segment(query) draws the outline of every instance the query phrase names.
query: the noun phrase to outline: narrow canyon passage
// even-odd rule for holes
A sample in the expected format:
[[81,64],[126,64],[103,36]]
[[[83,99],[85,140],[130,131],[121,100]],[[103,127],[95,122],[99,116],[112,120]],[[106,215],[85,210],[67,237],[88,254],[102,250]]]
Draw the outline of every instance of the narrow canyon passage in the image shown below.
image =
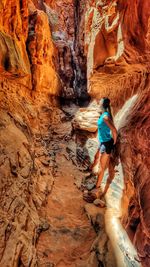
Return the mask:
[[[64,266],[79,267],[96,267],[100,266],[113,267],[139,267],[141,266],[135,249],[130,240],[124,228],[122,227],[120,219],[122,215],[122,208],[121,203],[123,195],[124,183],[121,163],[115,167],[115,177],[110,186],[106,195],[106,208],[101,208],[96,206],[92,203],[88,204],[83,200],[83,194],[80,189],[78,189],[84,176],[87,175],[74,164],[73,163],[70,154],[67,153],[67,148],[72,146],[76,150],[76,144],[71,140],[67,142],[60,139],[60,133],[65,135],[67,127],[64,123],[58,133],[57,131],[58,136],[54,139],[54,143],[50,144],[48,149],[52,150],[55,155],[55,163],[54,182],[51,193],[49,194],[47,203],[41,208],[40,217],[43,218],[47,225],[47,229],[41,233],[37,244],[38,266],[42,267],[51,266],[66,267]],[[102,186],[105,187],[108,174],[106,171],[103,181]],[[104,227],[100,227],[104,220],[105,220]]]
[[[150,163],[150,70],[149,66],[150,58],[150,0],[110,0],[28,0],[8,0],[0,2],[0,103],[0,200],[0,267],[142,267],[150,267],[150,181],[149,177]],[[96,181],[96,175],[91,175],[87,167],[92,163],[99,144],[97,138],[97,121],[100,115],[100,98],[110,98],[113,118],[118,115],[118,121],[113,120],[117,129],[116,158],[114,153],[113,159],[119,158],[120,165],[116,166],[116,174],[109,188],[102,207],[102,201],[83,200],[83,192],[91,197],[89,191]],[[107,174],[106,172],[102,183],[105,187]]]
[[37,248],[38,252],[39,266],[57,266],[61,267],[70,266],[74,267],[77,266],[92,266],[88,264],[88,260],[90,253],[91,246],[96,236],[96,234],[85,212],[84,207],[85,203],[82,198],[82,192],[77,189],[74,178],[82,179],[83,173],[77,170],[77,168],[71,163],[73,162],[66,160],[65,153],[63,146],[57,153],[56,158],[57,172],[55,176],[54,186],[51,193],[48,198],[48,202],[46,206],[42,210],[42,216],[45,216],[46,221],[49,225],[49,230],[41,234],[40,237]]

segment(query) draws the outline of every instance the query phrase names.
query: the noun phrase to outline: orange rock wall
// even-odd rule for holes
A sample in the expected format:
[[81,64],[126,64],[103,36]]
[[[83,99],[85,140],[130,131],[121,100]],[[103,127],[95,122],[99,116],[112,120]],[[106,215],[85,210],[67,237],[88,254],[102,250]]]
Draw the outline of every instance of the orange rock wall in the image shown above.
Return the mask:
[[108,96],[111,100],[114,114],[116,114],[127,100],[135,94],[137,94],[137,99],[133,108],[131,108],[130,113],[126,119],[124,124],[119,131],[120,135],[120,154],[124,172],[125,186],[123,202],[124,214],[122,219],[125,226],[131,235],[142,261],[143,266],[150,266],[149,258],[150,244],[149,217],[149,211],[150,207],[149,202],[149,166],[150,162],[149,158],[150,154],[149,147],[150,147],[149,136],[150,116],[149,112],[150,108],[149,104],[150,86],[149,80],[150,46],[150,40],[149,36],[150,28],[150,8],[150,1],[126,1],[122,0],[104,1],[87,1],[85,17],[85,52],[87,56],[87,64],[88,92],[92,98],[100,99],[101,97]]
[[85,29],[85,48],[87,55],[87,61],[88,91],[91,96],[98,99],[106,95],[110,97],[114,105],[117,103],[118,109],[125,101],[125,100],[137,91],[143,90],[145,81],[149,70],[149,46],[150,42],[149,37],[149,16],[150,12],[148,7],[150,3],[149,1],[134,1],[130,2],[121,0],[119,1],[113,0],[115,1],[88,1],[86,8]]
[[121,158],[123,166],[125,178],[125,186],[124,199],[128,200],[127,202],[128,208],[126,214],[123,218],[123,222],[127,230],[131,236],[134,244],[137,249],[139,257],[141,258],[144,267],[149,266],[150,262],[149,258],[150,240],[150,230],[149,225],[150,207],[149,203],[150,187],[149,177],[150,159],[149,161],[150,153],[150,142],[149,138],[150,130],[150,87],[149,82],[144,91],[139,95],[136,103],[132,110],[132,111],[128,118],[126,125],[120,129],[121,139],[122,140],[120,148]]
[[27,43],[27,49],[29,56],[31,66],[32,78],[32,86],[33,90],[40,91],[54,95],[59,95],[61,87],[59,81],[59,77],[56,71],[55,64],[57,60],[57,51],[53,43],[47,16],[44,11],[37,9],[31,1],[29,4],[29,29]]
[[21,5],[16,1],[2,1],[0,8],[0,47],[1,51],[0,62],[0,68],[1,72],[7,75],[14,75],[15,77],[19,76],[23,76],[27,77],[27,83],[31,82],[30,81],[30,66],[28,57],[26,51],[26,42],[28,34],[28,15],[27,0],[23,0]]
[[[47,225],[44,219],[39,218],[38,211],[47,198],[48,193],[51,191],[53,182],[52,168],[49,166],[50,162],[47,149],[45,145],[45,140],[49,131],[48,127],[58,120],[57,111],[57,102],[54,97],[60,93],[60,89],[59,77],[55,69],[53,59],[57,53],[52,42],[50,30],[47,17],[43,11],[37,10],[31,1],[28,7],[28,1],[2,1],[0,4],[0,47],[1,51],[0,60],[0,99],[1,103],[0,114],[0,200],[1,204],[0,215],[0,235],[1,239],[0,250],[0,266],[6,267],[23,266],[37,266],[36,245],[40,232],[44,230]],[[32,17],[34,22],[32,25]]]
[[[22,82],[27,85],[27,87],[34,89],[32,90],[45,91],[53,95],[58,95],[60,90],[60,86],[59,77],[56,72],[54,63],[57,61],[57,52],[53,43],[49,26],[48,21],[47,15],[41,10],[37,10],[33,3],[30,0],[29,3],[26,1],[19,2],[15,1],[6,1],[1,4],[0,15],[1,18],[0,23],[0,36],[1,40],[0,44],[2,52],[0,58],[0,65],[1,73],[8,75],[6,76],[12,75],[15,77],[23,77]],[[29,21],[29,27],[27,26]]]

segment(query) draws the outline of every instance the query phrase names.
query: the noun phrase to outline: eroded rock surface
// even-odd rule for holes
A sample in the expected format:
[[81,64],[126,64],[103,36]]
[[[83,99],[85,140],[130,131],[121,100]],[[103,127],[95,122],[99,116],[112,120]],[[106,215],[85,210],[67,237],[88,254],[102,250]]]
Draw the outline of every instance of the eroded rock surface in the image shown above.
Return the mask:
[[47,266],[48,263],[55,266],[91,266],[95,267],[98,266],[98,262],[96,254],[91,252],[92,243],[96,237],[96,234],[84,210],[84,202],[82,198],[82,192],[75,186],[75,180],[81,183],[83,173],[78,170],[77,168],[69,158],[66,149],[66,143],[62,140],[61,144],[56,146],[55,140],[54,143],[54,150],[56,147],[56,155],[55,157],[57,169],[54,175],[55,181],[52,191],[48,198],[48,204],[41,209],[41,213],[49,224],[50,226],[49,230],[41,234],[37,246],[37,253],[39,264],[39,266]]
[[58,50],[58,58],[59,60],[57,65],[59,74],[62,82],[62,96],[66,98],[74,99],[81,98],[87,98],[86,91],[86,59],[84,55],[84,24],[85,2],[84,0],[78,1],[69,0],[61,1],[50,1],[48,0],[43,3],[48,16],[51,27],[53,40]]
[[76,129],[80,129],[89,132],[93,132],[94,134],[97,130],[97,121],[100,115],[99,108],[99,103],[98,103],[95,101],[94,101],[90,103],[87,108],[81,108],[76,112],[74,120],[72,122],[73,128]]
[[[50,38],[50,30],[45,18],[45,32],[40,26],[42,23],[42,14],[36,25],[37,29],[39,35],[43,33],[45,37],[40,44],[44,49],[45,55],[34,52],[37,50],[36,45],[32,47],[32,53],[30,44],[30,50],[37,65],[46,63],[45,57],[47,53],[49,73],[44,68],[42,72],[44,79],[38,88],[41,73],[33,73],[32,67],[26,45],[28,37],[28,5],[27,1],[4,1],[0,4],[1,20],[0,18],[1,54],[0,93],[1,106],[0,117],[0,170],[1,184],[0,189],[1,211],[0,234],[1,238],[0,255],[0,266],[37,266],[36,247],[36,243],[40,233],[44,229],[45,221],[38,214],[38,210],[46,200],[48,195],[51,190],[53,183],[52,167],[49,166],[51,162],[44,140],[48,131],[49,124],[47,122],[58,121],[57,112],[53,112],[53,106],[56,106],[56,100],[48,98],[48,94],[55,95],[59,94],[57,82],[51,84],[51,80],[56,81],[57,76],[52,59],[54,51],[50,49],[51,40]],[[49,83],[44,93],[45,83],[51,72]],[[31,95],[31,89],[34,89],[34,101]],[[46,39],[46,33],[49,34],[49,38]],[[42,63],[38,61],[41,56]],[[32,82],[36,79],[36,84]],[[42,92],[38,92],[39,88]]]
[[[118,124],[120,131],[120,153],[124,171],[124,175],[126,186],[123,203],[123,207],[125,214],[123,217],[123,223],[128,225],[131,237],[138,250],[139,255],[143,261],[143,266],[147,265],[149,261],[148,254],[150,242],[149,241],[150,234],[148,228],[148,221],[147,217],[149,213],[149,209],[146,203],[148,203],[148,183],[149,153],[149,127],[150,123],[149,116],[149,61],[150,61],[149,54],[150,45],[149,34],[149,8],[148,10],[149,1],[132,1],[132,3],[127,1],[88,1],[86,8],[85,29],[85,45],[87,56],[88,91],[92,97],[99,99],[104,96],[110,97],[113,108],[114,114],[121,108],[126,101],[136,93],[137,95],[134,104],[130,110],[124,114],[124,121]],[[129,210],[126,208],[129,204]]]
[[53,43],[47,15],[43,10],[36,9],[32,2],[30,2],[29,7],[29,30],[28,34],[27,47],[28,55],[30,60],[32,76],[32,84],[33,90],[40,91],[54,95],[59,95],[61,87],[59,77],[56,71],[55,64],[57,60],[57,51]]
[[[0,168],[1,184],[0,188],[1,212],[1,219],[0,236],[1,234],[0,266],[16,266],[20,265],[29,266],[27,265],[35,266],[37,261],[36,258],[36,244],[38,237],[38,228],[45,222],[38,216],[38,210],[46,199],[47,195],[51,190],[53,182],[52,168],[48,168],[50,161],[50,157],[49,156],[43,140],[46,134],[45,129],[40,129],[40,116],[38,116],[38,110],[34,106],[30,96],[26,91],[27,88],[13,80],[13,86],[12,84],[12,80],[1,77],[1,109],[0,116],[1,120],[0,131]],[[42,120],[46,114],[50,117],[49,111],[44,111]],[[42,109],[40,113],[42,114]]]
[[132,1],[132,3],[125,1],[118,1],[88,1],[86,9],[85,32],[85,45],[87,53],[88,92],[94,97],[100,98],[106,95],[111,98],[114,108],[117,109],[132,95],[137,91],[141,91],[144,89],[147,76],[149,72],[149,10],[148,8],[149,2],[145,1]]
[[123,163],[126,185],[126,189],[125,189],[127,198],[130,200],[129,205],[128,213],[124,218],[124,224],[126,224],[129,232],[132,236],[133,242],[137,248],[139,256],[143,259],[143,266],[147,266],[149,262],[150,235],[149,226],[149,182],[149,157],[150,153],[149,132],[150,120],[149,114],[150,106],[149,108],[150,101],[149,97],[150,93],[148,83],[148,87],[145,92],[141,93],[138,98],[136,104],[128,118],[128,122],[126,126],[121,128],[121,135],[123,140],[121,147],[121,156]]
[[1,73],[5,73],[7,75],[11,74],[16,77],[19,76],[27,76],[26,82],[30,87],[30,66],[29,61],[26,50],[26,42],[28,34],[28,13],[27,0],[23,0],[21,5],[16,1],[2,1],[0,8],[0,50],[1,48],[0,65]]

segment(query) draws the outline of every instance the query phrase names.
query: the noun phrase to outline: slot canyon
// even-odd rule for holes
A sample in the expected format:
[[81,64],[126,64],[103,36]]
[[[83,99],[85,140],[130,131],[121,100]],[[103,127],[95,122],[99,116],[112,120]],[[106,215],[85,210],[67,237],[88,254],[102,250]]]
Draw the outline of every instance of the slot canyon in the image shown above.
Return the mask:
[[[150,80],[149,75],[150,53],[150,0],[19,0],[0,0],[0,120],[0,223],[0,267],[150,267],[150,108]],[[118,133],[115,151],[111,158],[114,165],[114,175],[104,199],[106,205],[101,205],[98,199],[93,202],[89,202],[84,199],[84,190],[93,185],[95,177],[91,175],[89,168],[93,161],[98,148],[97,129],[97,121],[99,117],[99,100],[104,97],[108,97],[111,102],[114,120]],[[107,183],[108,174],[106,170],[102,183],[102,189]]]

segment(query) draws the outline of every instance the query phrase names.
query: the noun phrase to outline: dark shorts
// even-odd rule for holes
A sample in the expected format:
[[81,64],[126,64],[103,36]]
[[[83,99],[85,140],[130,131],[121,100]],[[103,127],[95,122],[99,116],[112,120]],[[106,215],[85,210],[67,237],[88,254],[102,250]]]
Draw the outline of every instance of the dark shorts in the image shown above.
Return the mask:
[[104,153],[111,154],[112,151],[114,147],[113,143],[114,145],[114,141],[112,138],[110,141],[104,142],[100,144],[100,148],[98,149],[100,149],[100,153],[103,154]]

